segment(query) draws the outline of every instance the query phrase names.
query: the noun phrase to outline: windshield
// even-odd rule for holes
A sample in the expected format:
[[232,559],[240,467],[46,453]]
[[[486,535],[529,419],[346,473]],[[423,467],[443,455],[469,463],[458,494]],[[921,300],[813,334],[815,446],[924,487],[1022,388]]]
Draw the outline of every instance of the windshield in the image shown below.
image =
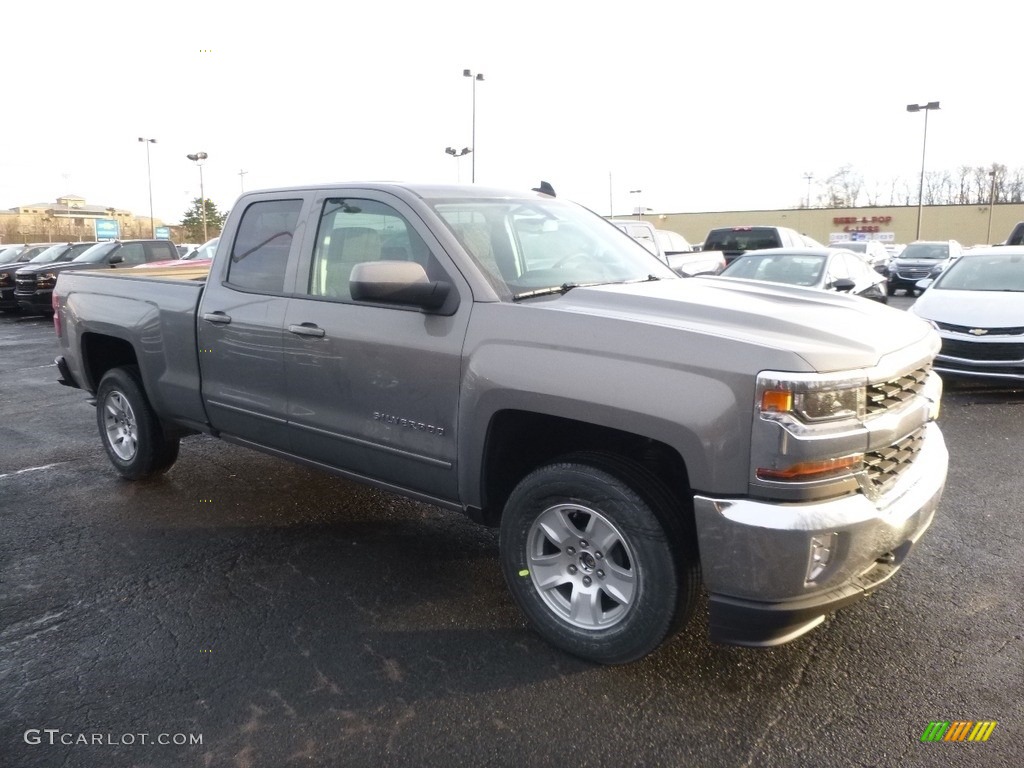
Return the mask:
[[61,257],[66,255],[70,247],[70,244],[62,243],[47,248],[31,259],[29,263],[42,264],[54,263],[67,260]]
[[678,277],[637,241],[594,213],[580,206],[558,200],[531,200],[467,198],[433,201],[433,207],[466,250],[488,276],[498,292],[517,299],[582,285],[628,282]]
[[189,260],[208,259],[212,259],[216,250],[217,244],[220,238],[214,238],[193,251],[190,255],[184,257]]
[[706,239],[702,250],[709,251],[738,252],[742,251],[775,248],[783,245],[777,232],[771,228],[763,228],[750,227],[734,229],[712,230]]
[[913,243],[906,246],[898,258],[903,259],[917,259],[944,260],[949,258],[949,245],[945,243]]
[[77,263],[98,263],[104,261],[107,256],[118,246],[118,242],[105,242],[93,245],[82,252],[73,261]]
[[957,290],[998,291],[1024,292],[1024,255],[1016,254],[970,255],[962,256],[947,269],[932,287],[936,289]]
[[826,256],[819,255],[777,254],[768,256],[747,255],[739,257],[721,272],[721,276],[741,278],[783,283],[801,286],[817,286],[825,267]]

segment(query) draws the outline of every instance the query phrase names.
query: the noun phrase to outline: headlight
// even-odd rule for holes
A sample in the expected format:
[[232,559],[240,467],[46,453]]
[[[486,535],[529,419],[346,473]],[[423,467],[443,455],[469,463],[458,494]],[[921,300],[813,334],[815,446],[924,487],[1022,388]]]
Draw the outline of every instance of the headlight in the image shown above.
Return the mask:
[[44,273],[38,276],[37,281],[37,285],[43,287],[52,286],[55,284],[57,277],[57,273]]
[[863,379],[840,381],[818,381],[804,380],[800,377],[783,379],[769,377],[762,374],[758,382],[758,408],[762,418],[780,421],[790,421],[794,418],[802,423],[811,425],[821,423],[865,418],[866,390]]

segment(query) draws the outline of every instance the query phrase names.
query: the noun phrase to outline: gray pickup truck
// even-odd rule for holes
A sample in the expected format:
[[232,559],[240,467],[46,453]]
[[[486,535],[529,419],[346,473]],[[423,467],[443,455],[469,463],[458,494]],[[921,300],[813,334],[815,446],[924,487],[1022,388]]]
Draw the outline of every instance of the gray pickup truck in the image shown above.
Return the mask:
[[92,393],[101,441],[116,471],[131,480],[164,472],[176,461],[180,437],[201,432],[453,510],[500,529],[500,562],[510,590],[533,628],[550,643],[600,663],[628,663],[654,650],[691,615],[702,583],[709,595],[711,639],[740,645],[769,646],[798,638],[836,609],[874,590],[893,575],[933,518],[946,478],[948,455],[936,420],[942,384],[930,367],[940,338],[922,319],[858,298],[725,278],[680,278],[640,245],[585,208],[545,195],[484,188],[373,183],[326,185],[246,193],[234,204],[205,281],[124,271],[64,273],[55,285],[60,381]]

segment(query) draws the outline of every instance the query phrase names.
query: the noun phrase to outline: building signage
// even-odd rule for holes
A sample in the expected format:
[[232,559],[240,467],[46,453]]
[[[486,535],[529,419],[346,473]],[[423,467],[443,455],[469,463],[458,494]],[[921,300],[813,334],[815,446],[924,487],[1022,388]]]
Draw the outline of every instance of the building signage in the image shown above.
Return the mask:
[[833,223],[837,225],[844,225],[843,231],[848,233],[853,232],[879,232],[882,225],[889,225],[892,220],[892,216],[874,216],[870,217],[864,216],[862,217],[833,217]]
[[170,227],[155,227],[155,238],[159,239],[163,239],[170,240]]
[[95,219],[95,236],[97,241],[114,240],[120,238],[119,223],[116,219]]

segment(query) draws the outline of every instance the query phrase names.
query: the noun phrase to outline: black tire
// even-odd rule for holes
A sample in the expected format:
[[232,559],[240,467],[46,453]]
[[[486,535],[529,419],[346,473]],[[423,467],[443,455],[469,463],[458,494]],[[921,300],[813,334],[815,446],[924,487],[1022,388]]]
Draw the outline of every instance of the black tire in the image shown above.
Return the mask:
[[178,458],[179,438],[167,438],[145,394],[137,366],[126,366],[109,370],[101,380],[96,393],[97,404],[96,409],[97,423],[102,443],[112,464],[121,476],[130,480],[141,480],[166,472]]
[[587,660],[608,664],[628,663],[657,649],[671,633],[681,627],[692,614],[700,584],[698,559],[691,514],[655,475],[633,462],[599,453],[578,453],[533,471],[516,486],[505,505],[500,527],[500,559],[509,588],[532,628],[552,645]]
[[889,282],[886,287],[886,294],[889,296],[895,296],[897,289]]

